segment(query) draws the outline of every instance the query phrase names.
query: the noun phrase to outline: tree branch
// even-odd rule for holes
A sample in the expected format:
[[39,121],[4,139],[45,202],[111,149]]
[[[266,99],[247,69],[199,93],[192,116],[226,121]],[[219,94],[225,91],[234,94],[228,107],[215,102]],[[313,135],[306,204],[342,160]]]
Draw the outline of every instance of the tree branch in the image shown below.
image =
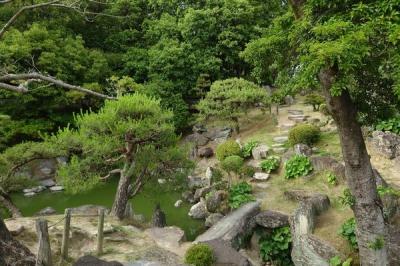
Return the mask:
[[113,169],[115,170],[111,170],[106,176],[102,177],[100,177],[101,182],[102,181],[105,181],[111,177],[111,175],[120,173],[123,171],[120,169]]
[[12,2],[14,0],[1,0],[0,3],[0,4],[4,4]]
[[[24,6],[19,9],[8,21],[3,27],[0,31],[0,40],[4,34],[9,27],[15,22],[15,20],[27,10],[29,10],[44,7],[49,6],[58,2],[60,1],[58,0],[54,1],[52,1],[44,3],[36,4],[28,6]],[[13,0],[3,0],[2,3],[6,3],[11,1]]]
[[53,84],[57,86],[72,90],[74,90],[101,98],[112,100],[115,100],[116,98],[92,91],[79,86],[69,84],[57,79],[50,76],[47,76],[39,73],[33,72],[34,73],[12,74],[8,74],[0,77],[0,88],[2,88],[13,91],[21,93],[25,93],[29,91],[27,88],[22,85],[17,86],[10,84],[6,84],[13,81],[17,81],[24,80],[30,82],[37,81],[39,80],[48,82]]

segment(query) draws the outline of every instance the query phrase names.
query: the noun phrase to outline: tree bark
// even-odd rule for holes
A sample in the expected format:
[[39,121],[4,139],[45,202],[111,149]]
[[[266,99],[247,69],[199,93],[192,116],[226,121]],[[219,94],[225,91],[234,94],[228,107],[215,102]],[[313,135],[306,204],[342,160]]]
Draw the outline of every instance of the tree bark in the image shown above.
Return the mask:
[[127,205],[128,202],[130,198],[129,187],[131,183],[131,177],[124,172],[126,171],[122,171],[119,182],[114,202],[112,207],[111,214],[121,220],[125,218],[125,212]]
[[35,266],[35,256],[30,252],[28,248],[21,244],[16,240],[12,236],[8,230],[1,217],[0,218],[0,265],[9,266]]
[[20,211],[13,203],[8,197],[9,196],[5,194],[0,190],[0,202],[3,206],[9,210],[13,218],[23,217]]
[[387,237],[387,225],[383,215],[382,204],[377,192],[375,178],[369,156],[367,152],[360,125],[357,121],[357,111],[348,91],[343,91],[340,96],[332,96],[330,90],[335,79],[336,75],[336,71],[330,67],[321,71],[319,77],[327,102],[327,106],[337,124],[340,138],[343,157],[345,164],[345,169],[347,182],[352,194],[355,198],[355,203],[352,207],[357,224],[357,238],[361,263],[364,266],[370,266],[389,265],[389,261],[386,242],[382,248],[378,249],[374,249],[369,246],[379,239]]

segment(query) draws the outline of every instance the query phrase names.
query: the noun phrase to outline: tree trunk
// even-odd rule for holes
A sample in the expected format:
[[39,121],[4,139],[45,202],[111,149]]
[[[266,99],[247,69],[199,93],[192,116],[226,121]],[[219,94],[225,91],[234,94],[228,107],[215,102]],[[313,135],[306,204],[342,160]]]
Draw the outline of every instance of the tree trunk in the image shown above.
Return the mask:
[[22,217],[22,215],[20,211],[13,203],[9,198],[7,194],[3,193],[0,189],[0,202],[3,206],[9,210],[13,218],[17,218]]
[[347,182],[352,194],[355,198],[355,203],[352,207],[357,224],[357,236],[361,265],[366,266],[372,266],[389,265],[387,247],[386,243],[382,248],[378,249],[371,248],[371,244],[376,243],[377,239],[384,238],[387,234],[387,225],[383,215],[382,204],[377,192],[375,178],[369,156],[367,152],[360,125],[357,123],[357,110],[349,95],[348,91],[343,91],[340,96],[332,96],[330,90],[336,76],[336,70],[329,68],[321,71],[319,77],[327,101],[327,105],[338,127],[345,168]]
[[114,202],[112,207],[111,214],[117,217],[121,220],[125,218],[126,208],[130,197],[129,192],[129,187],[131,183],[131,177],[124,172],[126,171],[122,171],[117,190]]
[[0,218],[0,265],[9,266],[35,266],[35,256],[23,245],[13,238],[11,234],[8,230],[1,217]]

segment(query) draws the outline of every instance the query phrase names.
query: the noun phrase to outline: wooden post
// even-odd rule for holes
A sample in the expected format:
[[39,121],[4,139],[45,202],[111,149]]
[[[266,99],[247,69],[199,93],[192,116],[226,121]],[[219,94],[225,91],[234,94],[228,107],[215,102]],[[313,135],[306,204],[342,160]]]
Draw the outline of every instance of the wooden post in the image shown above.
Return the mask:
[[50,245],[48,230],[48,224],[47,220],[41,218],[36,220],[36,228],[38,236],[38,252],[35,266],[52,266],[51,248]]
[[66,260],[68,257],[68,246],[70,231],[70,226],[71,214],[70,209],[65,209],[64,224],[64,228],[62,240],[61,255],[62,259]]
[[104,219],[104,209],[102,208],[101,207],[98,211],[98,216],[99,214],[98,221],[98,230],[97,235],[98,239],[97,244],[97,255],[100,256],[103,252],[103,237]]

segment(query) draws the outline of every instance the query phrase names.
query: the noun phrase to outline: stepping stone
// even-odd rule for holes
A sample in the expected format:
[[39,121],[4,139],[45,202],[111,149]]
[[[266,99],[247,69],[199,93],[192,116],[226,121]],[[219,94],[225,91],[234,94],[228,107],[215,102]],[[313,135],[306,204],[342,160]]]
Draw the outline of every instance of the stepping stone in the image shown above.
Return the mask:
[[282,130],[288,130],[292,128],[297,124],[294,123],[284,123],[278,127]]
[[284,142],[288,141],[288,136],[277,136],[279,137],[274,137],[273,140],[274,142],[279,143],[286,143]]
[[27,192],[29,193],[24,193],[24,196],[27,197],[32,197],[36,195],[36,193],[34,192]]
[[37,193],[41,192],[46,189],[44,186],[36,186],[38,187],[34,187],[27,189],[23,189],[23,193],[27,194],[30,193]]
[[289,120],[297,122],[302,122],[307,121],[308,117],[309,116],[301,115],[289,115],[288,118]]
[[299,110],[289,109],[288,112],[289,114],[296,115],[303,115],[304,114],[303,110]]
[[282,143],[275,143],[277,144],[273,144],[272,147],[273,148],[280,148],[284,146],[284,144]]
[[287,150],[287,148],[282,147],[280,148],[273,148],[273,152],[278,154],[282,154],[286,152]]
[[268,180],[270,175],[267,173],[258,172],[254,174],[253,178],[257,181],[266,181]]
[[54,180],[50,179],[45,179],[47,180],[43,180],[39,182],[41,186],[49,188],[47,187],[50,187],[55,186],[56,184],[56,182]]

